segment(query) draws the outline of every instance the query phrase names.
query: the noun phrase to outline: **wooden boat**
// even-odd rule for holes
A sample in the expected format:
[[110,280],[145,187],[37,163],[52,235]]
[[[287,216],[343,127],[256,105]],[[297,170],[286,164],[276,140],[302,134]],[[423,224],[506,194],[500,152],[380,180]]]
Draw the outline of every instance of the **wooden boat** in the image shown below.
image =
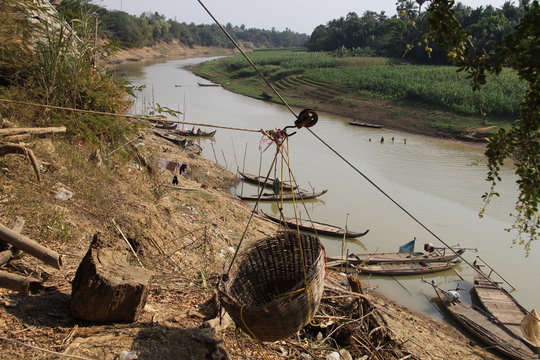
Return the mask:
[[202,83],[198,82],[198,85],[202,87],[217,87],[221,86],[220,84],[206,83]]
[[[277,201],[282,199],[285,200],[293,200],[293,195],[289,192],[283,194],[283,197],[279,194],[269,193],[263,193],[260,198],[260,201]],[[294,191],[294,199],[299,200],[303,199],[303,200],[315,198],[324,194],[329,190],[324,190],[320,192],[314,192]],[[238,195],[239,198],[243,200],[248,200],[255,201],[258,199],[258,195]]]
[[512,359],[539,359],[530,349],[498,322],[494,322],[492,316],[473,305],[462,302],[451,302],[443,301],[447,293],[432,284],[442,304],[455,319],[481,341],[486,344],[489,348],[497,351]]
[[376,128],[383,128],[383,126],[381,125],[369,123],[362,122],[358,122],[355,120],[347,120],[348,123],[352,125],[365,127]]
[[187,140],[177,135],[176,133],[164,132],[156,130],[153,130],[153,133],[158,136],[174,143],[180,146],[184,146],[187,141]]
[[179,146],[189,151],[199,154],[202,152],[202,147],[190,140],[182,138],[174,133],[161,132],[154,129],[153,133],[158,136],[170,141]]
[[[459,264],[459,261],[453,262],[431,262],[425,263],[421,261],[417,262],[404,262],[384,263],[365,265],[359,265],[354,268],[361,274],[388,275],[412,275],[432,273],[447,270]],[[332,264],[328,264],[330,267]]]
[[[369,229],[364,232],[355,232],[349,231],[345,232],[345,229],[336,226],[308,220],[298,219],[298,228],[304,231],[324,235],[343,238],[344,236],[353,238],[360,237],[366,235],[369,231]],[[284,219],[268,214],[261,210],[259,211],[269,219],[275,222],[283,225],[291,229],[297,229],[297,221],[293,218],[284,217]]]
[[165,122],[160,122],[155,125],[155,128],[162,129],[171,130],[176,129],[177,125],[177,123],[171,122],[173,123]]
[[479,265],[475,265],[474,289],[480,302],[487,312],[489,313],[525,344],[532,349],[536,349],[536,346],[528,341],[522,331],[520,326],[522,319],[529,313],[524,307],[520,305],[518,301],[503,288],[499,286],[496,282],[490,281],[488,276],[480,269]]
[[435,251],[430,253],[421,252],[401,253],[384,253],[350,254],[348,258],[346,256],[340,257],[342,256],[329,257],[326,259],[330,262],[347,262],[354,265],[361,264],[369,264],[392,263],[400,262],[404,263],[411,262],[423,262],[427,263],[434,262],[447,262],[453,260],[465,252],[465,249],[455,249],[456,253]]
[[[275,180],[271,178],[267,179],[263,176],[259,176],[238,171],[245,181],[248,182],[256,184],[260,186],[265,185],[269,188],[273,188],[274,186]],[[286,183],[282,182],[283,191],[284,190],[289,191],[297,188],[297,186],[292,186]]]
[[216,130],[209,132],[201,130],[196,131],[192,130],[178,130],[178,134],[182,136],[189,136],[208,137],[213,137],[215,134],[217,130]]

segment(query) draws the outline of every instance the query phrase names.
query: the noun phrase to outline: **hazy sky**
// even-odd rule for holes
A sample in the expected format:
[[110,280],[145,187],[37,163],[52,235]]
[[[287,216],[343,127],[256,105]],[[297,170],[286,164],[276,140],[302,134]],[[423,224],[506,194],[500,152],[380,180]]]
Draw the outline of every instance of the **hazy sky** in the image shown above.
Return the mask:
[[[383,11],[390,16],[395,14],[395,0],[330,0],[202,0],[205,5],[222,24],[243,25],[250,28],[270,29],[274,26],[278,30],[285,30],[285,28],[310,35],[315,27],[352,12],[362,15],[367,9],[378,12]],[[212,23],[212,20],[196,0],[94,0],[95,3],[104,6],[108,9],[122,10],[135,15],[139,15],[146,11],[157,12],[179,22],[194,23]],[[461,0],[462,3],[474,8],[490,4],[496,7],[501,7],[505,0]]]

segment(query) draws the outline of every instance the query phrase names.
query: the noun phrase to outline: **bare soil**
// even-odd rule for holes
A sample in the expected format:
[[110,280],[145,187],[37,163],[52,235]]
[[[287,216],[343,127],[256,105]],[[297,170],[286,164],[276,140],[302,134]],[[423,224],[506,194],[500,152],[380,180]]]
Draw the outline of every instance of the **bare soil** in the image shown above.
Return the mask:
[[[27,255],[2,266],[1,270],[35,277],[44,281],[47,289],[39,294],[26,296],[0,288],[0,359],[54,359],[63,357],[40,349],[92,359],[116,359],[122,351],[136,351],[139,359],[289,359],[312,354],[314,358],[322,358],[332,350],[332,344],[322,344],[293,337],[289,340],[263,345],[238,332],[232,325],[217,334],[205,326],[218,277],[230,261],[249,220],[250,208],[230,195],[229,188],[236,180],[234,175],[205,159],[187,152],[153,135],[145,134],[137,144],[142,153],[188,164],[188,172],[181,176],[179,187],[170,187],[172,172],[155,168],[152,173],[138,163],[133,153],[120,150],[113,156],[105,157],[101,167],[94,160],[95,146],[59,136],[51,138],[34,138],[29,142],[42,166],[43,182],[37,183],[30,165],[22,155],[9,155],[0,159],[2,169],[0,187],[0,223],[9,225],[20,215],[27,221],[22,233],[65,256],[63,270],[56,270]],[[154,271],[151,291],[143,316],[135,323],[93,323],[74,319],[69,310],[71,282],[94,234],[98,233],[129,250],[112,221],[113,218],[134,247],[144,266]],[[368,292],[366,296],[382,313],[394,338],[392,345],[412,358],[425,359],[487,359],[496,357],[485,352],[450,326],[409,311],[375,293]],[[275,234],[277,230],[274,224],[255,217],[245,234],[247,243]],[[58,200],[53,196],[60,185],[74,193],[70,200]],[[137,265],[136,259],[131,255],[131,263]],[[37,348],[22,345],[14,340]]]

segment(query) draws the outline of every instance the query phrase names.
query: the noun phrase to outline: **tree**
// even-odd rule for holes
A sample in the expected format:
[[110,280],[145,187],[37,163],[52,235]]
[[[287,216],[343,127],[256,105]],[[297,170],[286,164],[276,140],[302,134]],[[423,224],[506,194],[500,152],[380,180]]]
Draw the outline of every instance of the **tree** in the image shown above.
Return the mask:
[[[529,251],[533,241],[538,240],[540,225],[539,213],[540,197],[540,25],[540,6],[538,0],[523,6],[523,16],[513,19],[517,24],[512,32],[498,39],[491,39],[491,47],[478,50],[476,39],[459,24],[452,8],[454,0],[433,0],[428,8],[430,33],[438,44],[446,48],[450,58],[460,71],[466,72],[474,90],[480,89],[487,81],[487,74],[499,75],[504,67],[514,69],[527,86],[526,94],[521,105],[521,115],[509,130],[501,129],[491,137],[485,153],[488,167],[487,179],[491,184],[491,190],[483,195],[486,206],[493,196],[499,196],[495,190],[497,184],[501,181],[500,168],[506,160],[513,159],[518,180],[519,193],[516,201],[514,218],[515,222],[510,230],[517,230],[517,235],[514,241],[524,246],[525,250]],[[505,4],[507,13],[510,7]]]

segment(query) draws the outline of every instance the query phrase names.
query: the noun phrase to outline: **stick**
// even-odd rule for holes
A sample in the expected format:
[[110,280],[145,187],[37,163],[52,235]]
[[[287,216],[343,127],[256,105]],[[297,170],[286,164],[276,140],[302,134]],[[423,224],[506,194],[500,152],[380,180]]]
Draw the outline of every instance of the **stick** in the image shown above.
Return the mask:
[[44,128],[10,128],[0,129],[0,136],[12,135],[31,134],[39,134],[58,133],[62,133],[66,132],[66,127],[46,127]]
[[5,288],[16,291],[25,295],[38,293],[43,287],[42,283],[37,279],[10,273],[4,271],[0,271],[0,287]]
[[213,152],[216,164],[219,165],[219,164],[215,151],[215,149],[212,141],[211,144],[211,145]]
[[221,149],[221,152],[224,159],[225,165],[225,167],[228,171],[228,166],[224,153],[223,149]]
[[0,224],[0,239],[9,243],[15,247],[41,260],[47,264],[56,268],[57,269],[61,269],[62,265],[62,257],[54,251],[49,249],[35,241],[23,235],[21,235],[10,229]]
[[16,340],[3,337],[0,336],[0,340],[7,341],[5,342],[10,342],[24,346],[49,353],[54,354],[57,356],[64,357],[79,359],[84,360],[95,360],[92,358],[81,357],[79,356],[66,354],[57,352],[42,348],[32,345]]
[[120,233],[123,238],[128,245],[136,259],[142,268],[146,269],[140,260],[134,249],[131,244],[126,237],[114,219],[112,219],[112,222]]
[[41,178],[38,164],[33,151],[23,146],[15,144],[5,144],[0,146],[0,156],[2,156],[11,153],[15,153],[24,155],[28,158],[32,165],[37,178],[39,183],[41,182]]
[[[242,173],[245,173],[245,165],[246,159],[247,147],[248,143],[246,142],[244,154],[243,159],[243,164]],[[242,180],[241,189],[241,194],[243,195],[244,180],[243,182]]]

